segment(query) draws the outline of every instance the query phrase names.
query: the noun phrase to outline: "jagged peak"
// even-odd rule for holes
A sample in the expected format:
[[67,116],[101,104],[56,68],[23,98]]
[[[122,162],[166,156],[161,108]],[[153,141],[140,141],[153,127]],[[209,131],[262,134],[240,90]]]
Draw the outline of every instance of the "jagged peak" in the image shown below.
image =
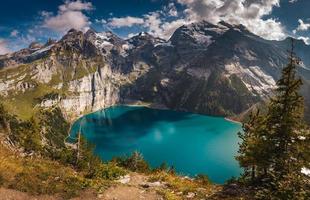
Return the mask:
[[224,26],[228,28],[233,28],[233,25],[225,21],[222,20],[216,24]]
[[94,34],[98,32],[94,29],[92,28],[89,28],[86,32],[85,34],[87,35],[90,34]]
[[77,29],[71,28],[67,33],[67,34],[72,33],[79,32]]
[[57,40],[50,38],[49,38],[45,44],[44,46],[49,46],[53,44],[57,43]]

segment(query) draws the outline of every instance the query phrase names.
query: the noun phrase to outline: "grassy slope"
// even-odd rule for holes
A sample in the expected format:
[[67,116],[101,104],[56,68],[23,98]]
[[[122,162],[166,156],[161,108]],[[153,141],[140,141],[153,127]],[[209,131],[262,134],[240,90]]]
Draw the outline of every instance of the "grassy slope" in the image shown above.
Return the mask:
[[85,188],[89,186],[89,184],[85,178],[79,174],[77,174],[72,168],[63,166],[56,162],[43,159],[35,158],[24,158],[17,155],[11,152],[7,149],[4,146],[0,145],[0,184],[4,187],[14,189],[32,194],[59,194],[65,198],[74,196],[80,191]]
[[[100,193],[105,195],[105,191],[109,188],[108,193],[119,187],[123,187],[127,185],[117,182],[101,178],[95,179],[91,179],[85,178],[85,174],[76,171],[69,166],[65,166],[57,162],[44,159],[21,157],[17,154],[11,152],[0,143],[0,187],[4,188],[8,188],[24,192],[33,195],[51,195],[55,197],[60,197],[64,199],[68,199],[83,193],[86,190],[91,190],[96,194]],[[217,200],[221,199],[236,200],[241,198],[240,194],[236,196],[231,196],[223,193],[223,187],[219,185],[214,185],[205,180],[192,180],[162,171],[157,171],[155,172],[149,172],[143,175],[139,175],[146,177],[148,183],[160,181],[163,185],[161,186],[148,188],[147,191],[152,191],[158,194],[167,200],[178,200],[187,199],[188,195],[194,194],[195,196],[191,199],[212,199]],[[126,195],[130,195],[131,188],[135,188],[142,192],[145,191],[144,186],[145,182],[141,180],[134,186],[129,186],[128,190]],[[242,199],[248,199],[245,195]]]

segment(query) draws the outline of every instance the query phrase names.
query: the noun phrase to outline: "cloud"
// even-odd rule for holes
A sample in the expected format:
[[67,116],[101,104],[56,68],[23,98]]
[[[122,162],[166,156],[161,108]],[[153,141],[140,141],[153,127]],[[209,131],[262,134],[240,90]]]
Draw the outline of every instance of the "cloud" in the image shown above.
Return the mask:
[[298,0],[289,0],[289,3],[294,3],[298,2]]
[[13,30],[12,32],[11,30],[10,36],[12,37],[16,37],[19,33],[19,31],[17,30]]
[[[146,29],[146,31],[155,36],[160,38],[169,39],[169,38],[176,29],[183,25],[188,23],[183,19],[177,19],[170,22],[165,21],[165,18],[169,17],[173,13],[169,13],[170,10],[175,8],[174,4],[169,4],[168,6],[163,9],[167,11],[168,12],[162,12],[164,11],[160,10],[146,14],[139,18],[137,17],[133,17],[129,16],[121,18],[112,18],[108,19],[108,25],[112,28],[132,27],[132,26],[136,25],[140,26],[145,29]],[[133,33],[129,33],[127,37],[129,38],[137,34]],[[96,21],[100,22],[103,20],[98,20]]]
[[11,52],[9,48],[8,47],[7,41],[3,39],[0,38],[0,55],[6,54],[10,52]]
[[[270,18],[266,18],[272,11],[274,7],[280,7],[279,0],[176,0],[175,2],[182,6],[184,9],[182,12],[177,10],[175,3],[170,3],[161,10],[149,13],[140,18],[132,17],[129,16],[125,18],[113,18],[109,20],[112,27],[130,27],[133,25],[140,25],[153,35],[167,39],[170,37],[175,30],[182,25],[205,20],[215,24],[222,20],[232,24],[242,24],[252,32],[266,39],[274,40],[279,40],[284,39],[287,35],[285,29],[277,19]],[[172,16],[176,19],[171,20]]]
[[242,24],[254,33],[267,39],[274,39],[279,40],[285,38],[286,34],[284,28],[281,23],[275,19],[269,18],[264,20],[264,17],[271,13],[273,8],[279,6],[279,0],[178,0],[178,4],[179,3],[186,7],[185,11],[186,17],[188,21],[197,21],[206,20],[213,23],[216,23],[222,20],[226,21],[233,24]]
[[174,3],[169,3],[168,6],[167,5],[164,9],[164,12],[167,12],[169,16],[176,17],[178,16],[178,12],[176,7]]
[[298,27],[294,30],[293,31],[294,34],[298,33],[296,32],[299,31],[308,31],[306,30],[310,29],[310,23],[303,23],[305,22],[301,19],[298,20],[299,24]]
[[118,28],[123,27],[132,27],[134,25],[139,25],[144,24],[144,19],[142,18],[127,16],[128,17],[118,18],[113,18],[109,19],[109,23],[108,23],[110,26]]
[[304,41],[307,45],[310,45],[310,38],[309,37],[305,37],[301,36],[297,38],[300,39]]
[[72,28],[74,28],[80,30],[86,30],[89,26],[91,23],[89,19],[84,13],[85,11],[89,11],[93,9],[93,7],[92,3],[88,2],[83,2],[79,0],[75,1],[65,1],[64,4],[60,5],[58,9],[57,15],[53,15],[52,13],[48,12],[45,11],[41,12],[41,15],[44,19],[43,24],[42,26],[51,30],[61,33],[63,33],[67,31]]
[[161,27],[162,21],[159,12],[153,12],[144,16],[145,18],[145,22],[143,26],[147,28],[150,33],[156,36],[161,36],[163,31]]

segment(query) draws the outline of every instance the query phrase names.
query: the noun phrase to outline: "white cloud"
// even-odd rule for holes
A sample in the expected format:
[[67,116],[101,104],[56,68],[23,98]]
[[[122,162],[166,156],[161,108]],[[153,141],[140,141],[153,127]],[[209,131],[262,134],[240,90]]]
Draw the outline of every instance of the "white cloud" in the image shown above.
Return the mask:
[[161,29],[162,27],[162,32],[157,36],[162,37],[166,39],[169,39],[176,29],[183,25],[188,24],[189,22],[183,19],[179,19],[171,22],[166,22],[162,24]]
[[164,8],[165,12],[167,12],[169,16],[176,17],[178,16],[178,12],[176,7],[174,3],[169,3],[167,7]]
[[148,28],[148,32],[149,32],[154,35],[157,36],[161,35],[162,31],[163,31],[161,27],[162,21],[159,12],[152,12],[152,13],[145,15],[145,20],[144,27]]
[[163,21],[160,12],[153,12],[146,15],[145,16],[145,20],[144,27],[147,28],[148,32],[157,37],[159,37],[167,40],[168,39],[169,39],[176,29],[183,25],[190,23],[184,19],[177,19],[169,22],[167,21]]
[[17,30],[13,30],[10,34],[11,37],[16,37],[19,33],[19,31]]
[[108,22],[104,19],[95,19],[96,24],[97,23],[106,24]]
[[9,48],[8,47],[7,41],[3,39],[0,38],[0,55],[1,55],[11,52]]
[[41,12],[41,16],[44,18],[43,27],[47,28],[60,33],[63,33],[67,31],[72,28],[74,28],[80,30],[84,30],[88,29],[88,28],[91,23],[88,17],[82,12],[88,11],[93,9],[92,3],[88,2],[83,2],[79,0],[75,1],[65,1],[64,4],[59,6],[58,9],[57,15],[53,15],[53,14],[45,11]]
[[267,39],[275,39],[277,40],[285,38],[286,34],[284,29],[281,23],[275,19],[263,19],[263,17],[271,13],[274,6],[279,6],[279,0],[178,0],[178,2],[186,7],[185,11],[186,17],[189,21],[195,21],[206,20],[211,22],[216,23],[222,20],[226,21],[233,24],[242,24],[247,27],[250,31]]
[[307,45],[310,45],[310,38],[309,37],[305,37],[301,36],[297,38],[300,39],[304,41]]
[[[129,17],[123,18],[114,18],[110,19],[110,24],[117,27],[131,26],[132,23],[141,25],[147,29],[147,31],[156,36],[168,39],[176,29],[182,25],[205,20],[215,24],[222,20],[232,24],[242,24],[252,32],[266,39],[273,39],[277,40],[284,39],[287,35],[285,29],[277,19],[269,18],[264,17],[271,13],[273,8],[280,6],[279,1],[281,0],[177,0],[176,2],[184,6],[183,14],[179,16],[179,14],[174,3],[170,3],[160,11],[152,12],[145,15],[141,18],[129,20]],[[175,17],[180,16],[176,19],[171,21],[170,16]]]
[[110,26],[118,28],[123,27],[132,27],[134,25],[140,25],[144,23],[144,19],[142,18],[127,16],[128,17],[118,18],[113,18],[109,19],[109,23],[108,23]]
[[299,0],[289,0],[289,3],[295,3]]
[[298,20],[299,24],[298,27],[293,31],[295,35],[297,31],[308,31],[306,30],[310,29],[310,23],[306,23],[301,19]]

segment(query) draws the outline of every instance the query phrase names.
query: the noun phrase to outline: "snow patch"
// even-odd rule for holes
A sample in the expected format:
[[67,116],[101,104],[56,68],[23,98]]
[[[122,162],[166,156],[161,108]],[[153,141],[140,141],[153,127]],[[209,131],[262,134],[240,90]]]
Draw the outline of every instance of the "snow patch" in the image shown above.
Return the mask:
[[33,56],[38,55],[51,49],[54,45],[54,44],[47,46],[36,51],[29,55]]
[[213,41],[211,40],[212,38],[212,36],[205,35],[201,33],[197,32],[194,32],[193,37],[199,44],[204,44],[208,46],[211,44],[212,44]]
[[155,44],[154,47],[161,46],[174,46],[170,43],[172,42],[170,41],[166,42],[160,42]]
[[228,77],[233,74],[236,74],[242,81],[251,92],[256,93],[263,97],[265,97],[275,88],[276,84],[275,80],[264,72],[257,66],[248,66],[250,67],[243,66],[238,62],[235,63],[225,64],[225,69],[227,72],[226,76]]
[[211,31],[217,33],[221,35],[225,33],[228,29],[227,27],[222,27],[218,26],[220,27],[205,28],[206,31]]
[[107,32],[102,32],[104,33],[96,33],[95,36],[96,34],[95,46],[101,49],[101,48],[112,47],[113,45],[113,44],[109,42],[110,36],[111,38],[111,33]]

